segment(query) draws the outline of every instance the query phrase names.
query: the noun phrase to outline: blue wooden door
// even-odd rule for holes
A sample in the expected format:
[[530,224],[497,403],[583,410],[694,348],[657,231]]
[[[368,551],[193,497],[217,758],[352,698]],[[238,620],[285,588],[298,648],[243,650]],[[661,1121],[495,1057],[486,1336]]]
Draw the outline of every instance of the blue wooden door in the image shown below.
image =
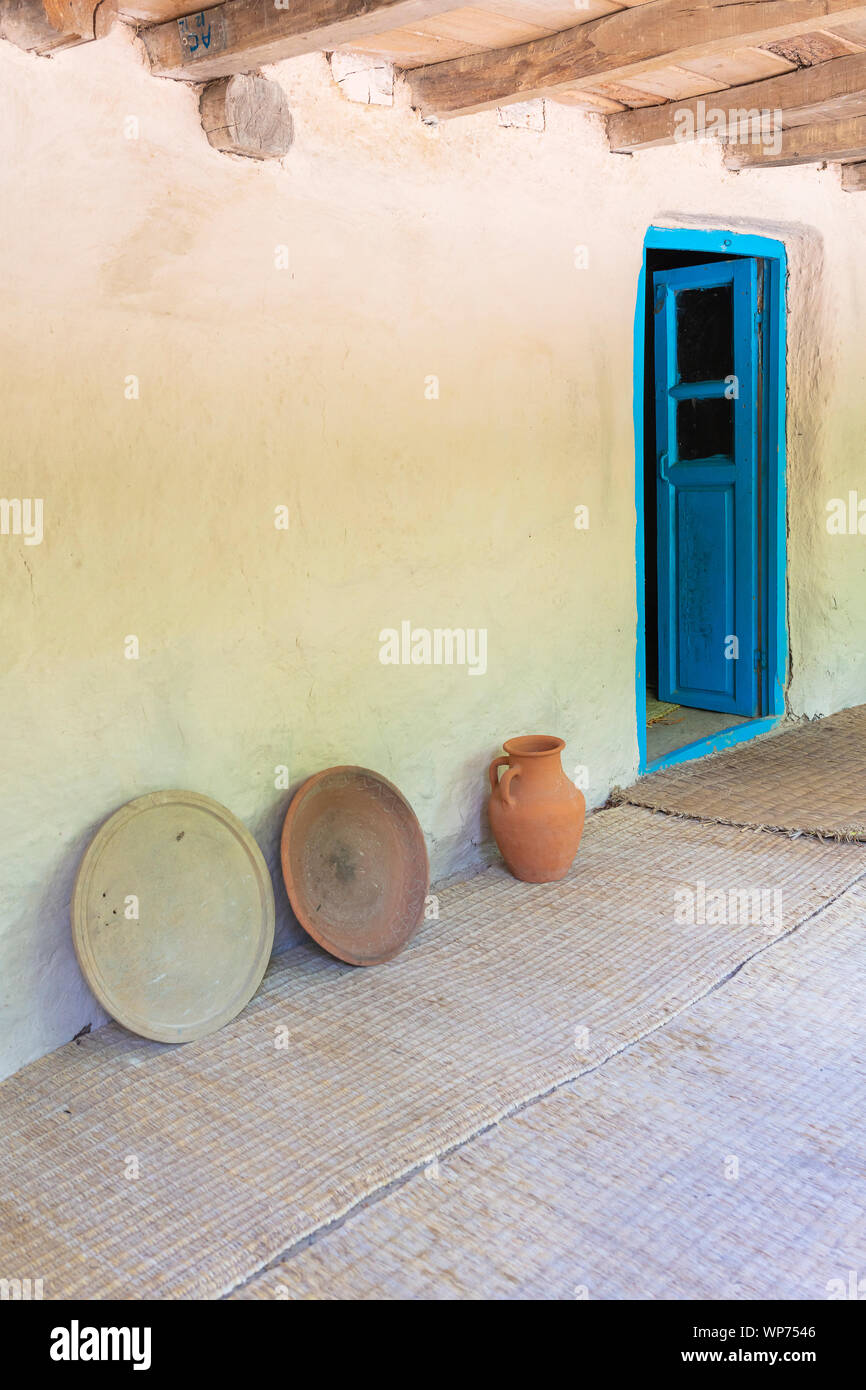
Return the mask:
[[760,266],[755,259],[741,259],[654,272],[657,535],[658,552],[659,698],[684,705],[749,716],[759,713],[760,479]]

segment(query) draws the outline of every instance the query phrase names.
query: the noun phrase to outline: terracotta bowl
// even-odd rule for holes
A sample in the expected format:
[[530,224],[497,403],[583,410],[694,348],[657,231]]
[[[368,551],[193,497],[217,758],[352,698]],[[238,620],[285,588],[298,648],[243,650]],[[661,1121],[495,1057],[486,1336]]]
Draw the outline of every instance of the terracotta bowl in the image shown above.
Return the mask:
[[369,769],[341,765],[310,777],[294,796],[284,822],[281,845],[282,872],[292,908],[304,929],[332,955],[354,965],[371,965],[390,960],[403,949],[423,921],[425,900],[429,887],[429,864],[422,830],[410,805],[394,785]]

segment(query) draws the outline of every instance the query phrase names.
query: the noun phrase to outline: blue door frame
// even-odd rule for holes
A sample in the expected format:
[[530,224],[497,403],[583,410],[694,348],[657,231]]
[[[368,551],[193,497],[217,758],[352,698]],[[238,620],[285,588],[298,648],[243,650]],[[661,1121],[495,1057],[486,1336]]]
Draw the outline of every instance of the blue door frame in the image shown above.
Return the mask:
[[[645,238],[638,289],[634,331],[634,395],[637,614],[636,649],[636,711],[640,774],[693,758],[754,737],[773,727],[784,714],[788,656],[786,609],[786,517],[785,446],[786,350],[785,295],[787,264],[784,244],[774,239],[722,230],[713,231],[651,227]],[[646,652],[644,502],[645,313],[648,251],[656,249],[689,253],[762,258],[765,278],[766,356],[764,367],[763,437],[767,451],[766,552],[763,558],[765,626],[767,667],[763,686],[764,712],[758,718],[687,745],[648,764],[646,740]]]

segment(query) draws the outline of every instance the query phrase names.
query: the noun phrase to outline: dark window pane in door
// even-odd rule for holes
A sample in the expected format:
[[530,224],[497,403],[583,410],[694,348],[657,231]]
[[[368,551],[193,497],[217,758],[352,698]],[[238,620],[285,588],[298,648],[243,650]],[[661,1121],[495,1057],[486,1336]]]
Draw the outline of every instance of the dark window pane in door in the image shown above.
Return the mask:
[[728,284],[710,288],[678,291],[676,299],[677,366],[679,379],[684,382],[693,382],[722,380],[733,372],[733,311],[732,286]]
[[677,438],[677,458],[682,461],[710,458],[716,455],[733,456],[733,401],[725,398],[693,399],[680,400],[677,404],[676,428]]

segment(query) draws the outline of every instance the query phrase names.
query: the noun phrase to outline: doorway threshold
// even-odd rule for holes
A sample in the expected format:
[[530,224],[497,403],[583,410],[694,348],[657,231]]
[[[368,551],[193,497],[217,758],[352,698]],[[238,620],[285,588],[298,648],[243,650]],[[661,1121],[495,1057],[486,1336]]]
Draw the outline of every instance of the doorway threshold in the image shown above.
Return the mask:
[[756,716],[720,712],[709,709],[680,705],[673,706],[660,717],[650,717],[650,696],[648,691],[648,715],[646,741],[646,758],[648,763],[652,763],[688,745],[716,736],[729,729],[747,724]]
[[670,766],[703,757],[740,743],[747,742],[769,731],[779,723],[783,716],[777,714],[749,719],[687,743],[647,762],[644,773],[648,774]]

